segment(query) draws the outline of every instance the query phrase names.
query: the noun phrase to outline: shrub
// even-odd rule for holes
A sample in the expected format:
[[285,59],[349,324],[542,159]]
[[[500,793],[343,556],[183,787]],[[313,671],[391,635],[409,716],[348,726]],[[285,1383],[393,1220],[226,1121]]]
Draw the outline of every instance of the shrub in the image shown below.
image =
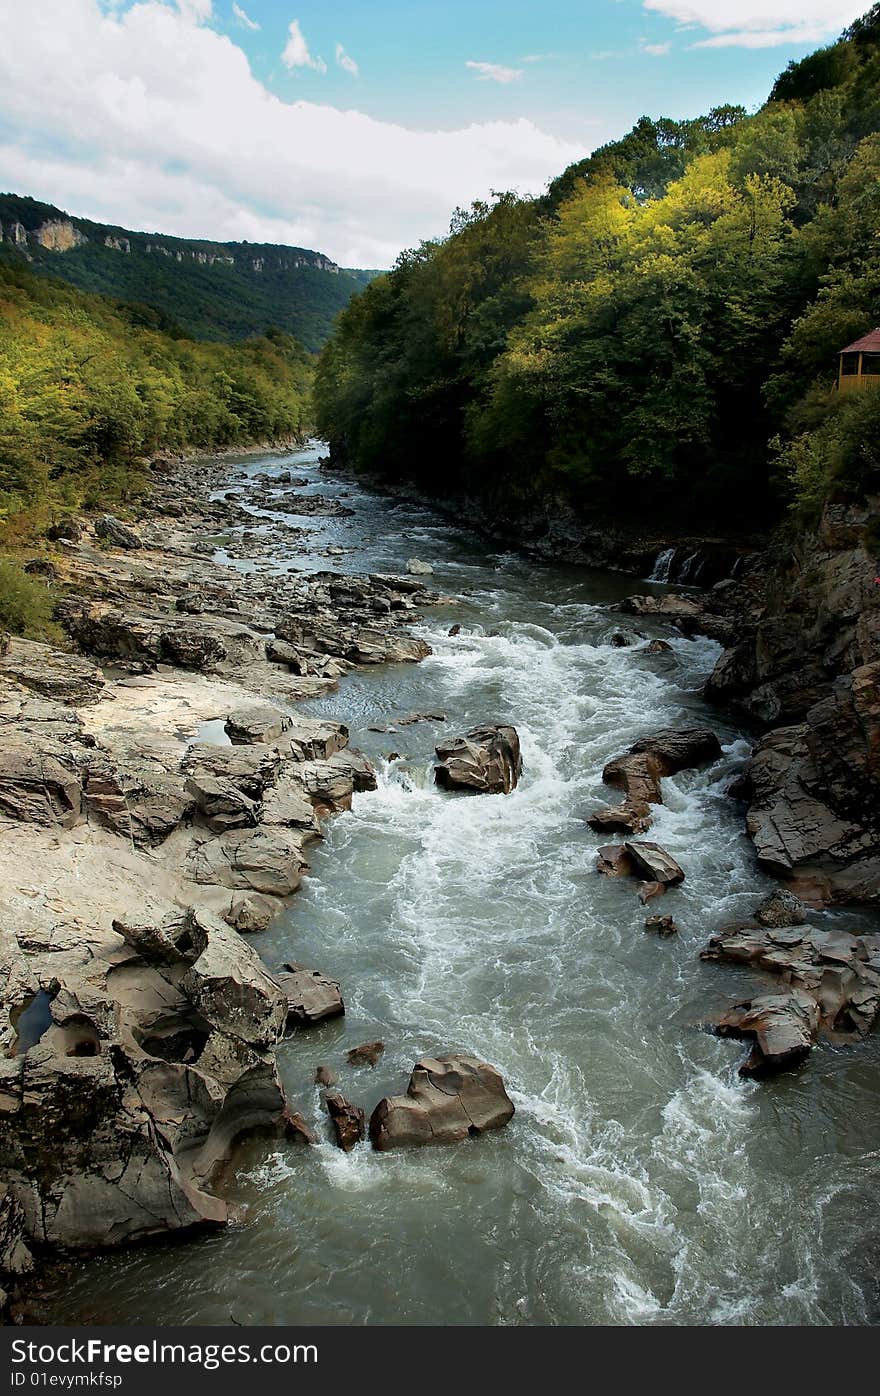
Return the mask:
[[37,637],[51,633],[54,600],[51,592],[45,582],[29,576],[21,567],[12,561],[0,560],[0,628],[22,636]]

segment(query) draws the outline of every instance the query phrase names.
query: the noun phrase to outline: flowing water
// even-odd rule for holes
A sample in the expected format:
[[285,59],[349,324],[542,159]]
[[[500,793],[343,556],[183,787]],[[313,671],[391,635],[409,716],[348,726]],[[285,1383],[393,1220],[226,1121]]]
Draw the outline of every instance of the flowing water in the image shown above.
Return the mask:
[[[278,1063],[290,1096],[322,1133],[317,1149],[250,1145],[231,1188],[244,1219],[223,1233],[85,1262],[65,1277],[50,1301],[62,1322],[301,1324],[860,1324],[878,1321],[880,1137],[878,1038],[849,1048],[819,1047],[799,1071],[761,1085],[739,1080],[742,1046],[717,1040],[700,1026],[714,1012],[757,988],[750,972],[700,962],[697,953],[713,928],[748,914],[767,888],[725,788],[748,754],[746,741],[698,696],[718,651],[713,642],[671,636],[672,654],[648,655],[644,641],[619,649],[608,642],[621,623],[607,605],[634,589],[631,578],[532,563],[469,536],[421,506],[379,498],[320,470],[313,450],[243,463],[247,475],[289,467],[313,481],[308,490],[346,499],[354,518],[301,520],[313,531],[309,549],[277,559],[278,568],[401,571],[414,555],[434,564],[436,587],[461,599],[426,612],[419,630],[434,649],[424,663],[361,670],[307,711],[340,716],[380,769],[379,789],[327,824],[302,891],[258,944],[270,965],[293,957],[341,980],[347,1016],[282,1043]],[[667,942],[648,935],[632,882],[599,878],[585,813],[608,798],[601,766],[638,736],[661,725],[709,722],[722,737],[724,756],[712,768],[666,780],[652,835],[684,865],[688,879],[658,907],[676,917],[682,934]],[[312,1077],[322,1061],[339,1069],[342,1089],[369,1111],[383,1094],[402,1090],[418,1056],[457,1049],[477,1054],[501,1069],[518,1111],[506,1130],[452,1147],[378,1155],[365,1144],[346,1156],[331,1145]],[[483,720],[512,721],[521,735],[526,774],[509,798],[442,794],[431,782],[433,743]],[[375,1070],[346,1068],[344,1050],[380,1036],[388,1047]],[[449,720],[372,732],[415,709],[445,712]],[[853,927],[867,918],[838,911],[822,919]],[[320,554],[328,545],[352,549],[340,558]],[[638,622],[649,639],[663,629]]]

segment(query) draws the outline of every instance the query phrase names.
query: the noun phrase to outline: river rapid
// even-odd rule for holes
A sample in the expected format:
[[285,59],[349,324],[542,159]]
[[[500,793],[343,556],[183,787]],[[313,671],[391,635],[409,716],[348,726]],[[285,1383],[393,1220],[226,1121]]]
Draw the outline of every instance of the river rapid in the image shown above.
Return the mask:
[[[289,469],[354,510],[352,518],[289,518],[311,534],[270,559],[274,570],[404,571],[411,556],[431,562],[437,589],[461,599],[427,611],[417,629],[434,651],[423,663],[359,670],[306,712],[340,717],[379,769],[379,791],[356,796],[353,811],[328,821],[302,890],[257,944],[270,966],[292,958],[341,980],[347,1016],[283,1042],[277,1060],[288,1094],[322,1134],[317,1149],[249,1144],[230,1187],[242,1219],[224,1232],[80,1262],[51,1285],[46,1304],[62,1323],[263,1324],[865,1324],[879,1316],[880,1040],[814,1051],[801,1070],[765,1083],[744,1083],[736,1074],[745,1049],[704,1032],[703,1021],[761,983],[752,973],[700,961],[697,952],[718,925],[747,916],[772,884],[759,871],[737,807],[724,793],[749,752],[743,734],[699,698],[719,648],[638,620],[646,640],[624,649],[608,643],[623,621],[607,605],[646,584],[619,575],[534,563],[464,533],[426,507],[381,497],[318,467],[318,450],[242,460],[246,476]],[[402,1090],[418,1056],[458,1049],[480,1056],[500,1068],[518,1111],[507,1129],[452,1147],[376,1155],[365,1143],[346,1156],[333,1146],[312,1077],[319,1062],[338,1069],[342,1090],[369,1111],[383,1094]],[[710,768],[668,779],[651,834],[686,868],[686,882],[648,910],[674,914],[682,933],[668,942],[647,934],[632,881],[599,878],[586,813],[610,797],[601,780],[602,765],[639,736],[664,725],[711,724],[722,738],[724,757]],[[483,720],[512,722],[521,734],[525,772],[509,797],[464,797],[440,792],[430,776],[434,742]],[[345,1067],[346,1048],[380,1036],[388,1046],[376,1069]],[[417,709],[445,713],[448,720],[372,732]],[[838,910],[821,923],[877,928],[877,918]],[[645,643],[658,634],[671,641],[672,653],[648,655]]]

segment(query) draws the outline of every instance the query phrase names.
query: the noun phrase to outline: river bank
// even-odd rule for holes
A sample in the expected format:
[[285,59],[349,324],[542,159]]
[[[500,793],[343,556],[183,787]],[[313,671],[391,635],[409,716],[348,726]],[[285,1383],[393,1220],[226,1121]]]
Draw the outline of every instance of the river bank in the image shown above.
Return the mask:
[[[154,527],[163,549],[97,549],[88,538],[61,551],[74,594],[64,623],[90,647],[110,648],[102,678],[115,697],[74,706],[97,742],[119,742],[116,764],[154,746],[166,777],[188,751],[248,752],[228,745],[224,718],[244,698],[295,708],[298,739],[338,743],[346,727],[365,760],[349,766],[348,813],[321,823],[322,838],[306,841],[301,888],[250,941],[270,968],[291,959],[319,967],[342,985],[347,1013],[285,1040],[249,1068],[279,1115],[279,1089],[316,1143],[300,1149],[286,1119],[274,1140],[245,1146],[220,1189],[235,1221],[173,1250],[127,1249],[46,1272],[34,1316],[73,1322],[685,1322],[865,1320],[873,1312],[864,1213],[873,1182],[876,1040],[856,1035],[839,1051],[823,1037],[804,1068],[763,1088],[737,1079],[744,1052],[699,1028],[774,979],[771,969],[699,960],[715,931],[745,921],[773,884],[757,869],[738,803],[725,793],[749,754],[735,720],[705,706],[700,690],[721,655],[721,645],[661,615],[621,615],[633,582],[619,575],[533,565],[466,535],[420,507],[381,499],[320,470],[315,450],[242,464],[240,481],[187,475],[185,488],[158,477],[154,521],[136,525],[143,544]],[[313,1077],[322,1061],[341,1071],[347,1049],[374,1038],[387,1042],[384,1057],[342,1079],[365,1109],[399,1085],[424,1051],[469,1050],[500,1066],[518,1108],[510,1130],[459,1149],[376,1156],[360,1145],[348,1156],[334,1147]],[[155,892],[156,873],[212,841],[197,815],[152,849],[106,829],[107,805],[70,830],[37,831],[42,860],[3,869],[18,898],[6,925],[33,924],[25,955],[43,956],[48,928],[93,914],[89,890],[70,901],[76,875],[93,880],[104,916],[118,896]],[[650,833],[684,868],[685,882],[645,909],[631,880],[598,877],[590,812],[609,799],[602,768],[650,731],[713,726],[721,753],[704,767],[664,778]],[[506,798],[462,799],[437,791],[430,776],[434,743],[487,718],[517,723],[526,769],[519,789]],[[304,608],[324,638],[345,636],[346,652],[329,656],[347,674],[296,673],[268,656],[279,618]],[[811,929],[843,937],[875,923],[842,909],[809,915]],[[404,570],[412,555],[433,563],[434,604]],[[648,914],[672,914],[680,933],[668,941],[643,933]],[[126,792],[129,820],[153,828],[163,789],[149,807]],[[333,766],[335,792],[346,745],[281,769]],[[258,905],[267,892],[226,887],[215,911],[228,912],[236,895]],[[222,1113],[187,1124],[201,1149]],[[153,1060],[150,1074],[176,1078],[193,1063]],[[772,1253],[755,1250],[755,1231],[780,1238]],[[363,664],[389,654],[421,663]]]

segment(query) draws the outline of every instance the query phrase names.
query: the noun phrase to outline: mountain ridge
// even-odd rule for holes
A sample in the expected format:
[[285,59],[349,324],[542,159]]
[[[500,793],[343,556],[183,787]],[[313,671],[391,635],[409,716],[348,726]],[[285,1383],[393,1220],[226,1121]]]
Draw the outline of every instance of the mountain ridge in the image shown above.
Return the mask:
[[59,278],[85,291],[101,293],[129,303],[143,303],[160,312],[169,329],[203,340],[239,340],[271,327],[290,333],[314,353],[328,339],[336,316],[375,275],[375,271],[342,268],[320,251],[282,244],[221,241],[134,230],[73,215],[55,205],[14,193],[0,193],[0,259],[26,261],[34,272]]

